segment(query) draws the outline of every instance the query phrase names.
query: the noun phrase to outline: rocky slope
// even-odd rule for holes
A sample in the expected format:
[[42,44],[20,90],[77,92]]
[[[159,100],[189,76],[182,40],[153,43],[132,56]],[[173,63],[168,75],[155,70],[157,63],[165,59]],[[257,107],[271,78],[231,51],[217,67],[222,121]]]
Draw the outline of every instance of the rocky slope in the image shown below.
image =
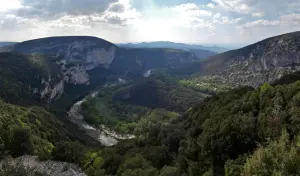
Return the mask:
[[240,85],[248,85],[256,87],[266,82],[272,82],[285,74],[300,70],[300,32],[295,32],[270,38],[262,41],[240,49],[230,51],[214,56],[202,63],[202,74],[207,75],[214,76],[222,79],[224,83],[228,82],[235,86]]

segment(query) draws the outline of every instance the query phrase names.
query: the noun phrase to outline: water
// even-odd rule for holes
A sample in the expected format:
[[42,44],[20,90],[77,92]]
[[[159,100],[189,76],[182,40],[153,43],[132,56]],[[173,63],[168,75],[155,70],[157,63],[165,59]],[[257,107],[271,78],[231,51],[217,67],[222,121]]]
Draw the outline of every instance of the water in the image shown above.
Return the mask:
[[[102,145],[107,146],[111,146],[115,145],[121,140],[136,138],[134,137],[136,136],[127,134],[128,135],[119,134],[103,125],[97,127],[90,125],[84,121],[84,118],[80,113],[81,104],[85,101],[88,96],[82,100],[75,103],[71,108],[69,112],[68,111],[70,121],[78,125],[78,126],[86,131],[88,135],[92,137],[101,143]],[[95,97],[99,93],[95,92],[89,95],[90,96]]]

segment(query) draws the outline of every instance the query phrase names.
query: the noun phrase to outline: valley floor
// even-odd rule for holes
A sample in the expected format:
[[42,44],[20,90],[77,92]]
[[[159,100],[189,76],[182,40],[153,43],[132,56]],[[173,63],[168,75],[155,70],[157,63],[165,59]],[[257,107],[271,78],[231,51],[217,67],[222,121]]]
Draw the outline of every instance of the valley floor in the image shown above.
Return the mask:
[[111,146],[116,145],[120,140],[131,139],[136,137],[134,135],[126,134],[119,134],[113,130],[109,129],[104,125],[92,126],[85,122],[83,117],[80,113],[81,104],[86,101],[87,97],[92,97],[94,98],[97,94],[97,92],[95,92],[91,94],[86,97],[82,100],[75,103],[71,108],[69,112],[69,117],[70,121],[76,124],[81,128],[85,130],[89,135],[101,143],[102,145],[107,146]]

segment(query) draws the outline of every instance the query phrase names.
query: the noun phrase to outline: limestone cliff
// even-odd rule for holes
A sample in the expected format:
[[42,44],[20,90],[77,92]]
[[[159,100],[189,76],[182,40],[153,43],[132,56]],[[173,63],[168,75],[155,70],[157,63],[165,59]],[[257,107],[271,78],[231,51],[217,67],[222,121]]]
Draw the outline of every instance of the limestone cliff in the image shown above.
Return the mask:
[[[116,46],[104,40],[93,37],[54,37],[48,38],[27,41],[16,44],[7,48],[2,49],[2,51],[14,51],[26,53],[28,54],[37,53],[43,54],[59,66],[60,72],[52,75],[50,73],[47,78],[42,78],[40,79],[43,88],[31,87],[33,93],[39,93],[41,98],[51,101],[60,97],[64,91],[64,84],[68,83],[76,85],[90,85],[90,76],[88,72],[100,66],[108,68],[115,58]],[[62,76],[58,78],[57,75],[61,75]]]

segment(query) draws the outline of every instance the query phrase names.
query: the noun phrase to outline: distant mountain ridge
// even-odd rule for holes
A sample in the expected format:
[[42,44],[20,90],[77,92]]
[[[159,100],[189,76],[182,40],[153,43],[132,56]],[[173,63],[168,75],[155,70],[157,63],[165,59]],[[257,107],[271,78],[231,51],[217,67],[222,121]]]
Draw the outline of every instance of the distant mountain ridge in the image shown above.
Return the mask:
[[18,42],[0,42],[0,47],[3,47],[4,46],[16,44]]
[[163,41],[159,41],[155,42],[151,42],[133,43],[127,43],[119,44],[117,45],[121,47],[138,48],[169,48],[185,50],[189,51],[190,50],[205,50],[217,53],[221,53],[229,50],[229,49],[221,47],[215,46],[207,46],[192,44],[177,43],[173,42]]

